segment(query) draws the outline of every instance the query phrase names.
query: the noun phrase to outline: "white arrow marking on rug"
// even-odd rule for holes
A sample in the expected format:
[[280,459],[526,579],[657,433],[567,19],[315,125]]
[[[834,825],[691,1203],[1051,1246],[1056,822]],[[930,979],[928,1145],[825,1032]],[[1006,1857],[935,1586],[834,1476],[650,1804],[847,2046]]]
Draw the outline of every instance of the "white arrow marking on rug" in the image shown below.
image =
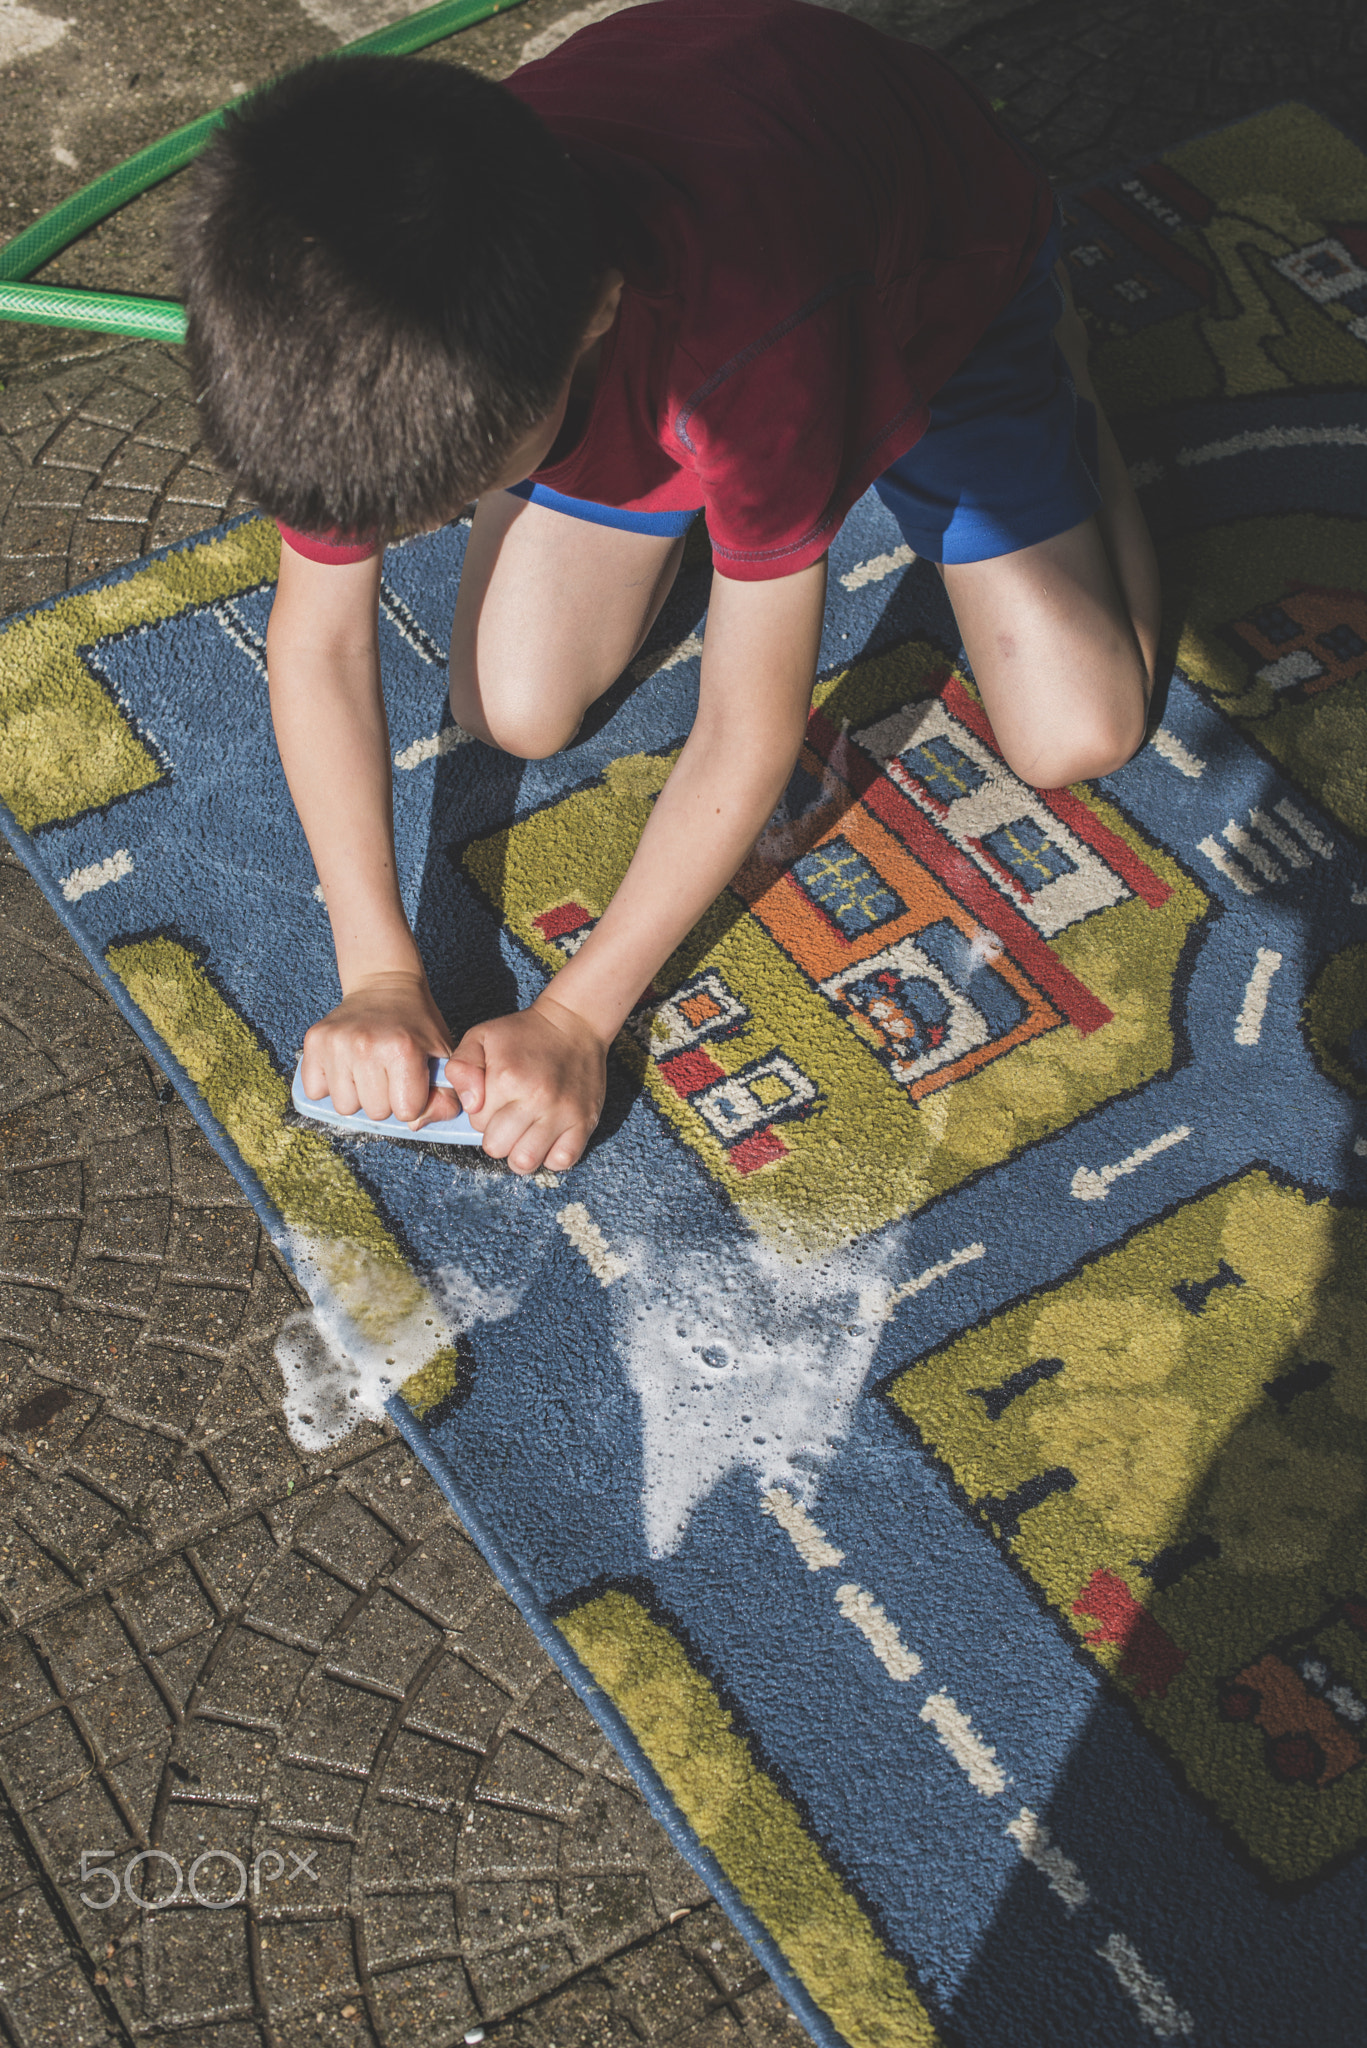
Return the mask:
[[905,544],[892,551],[870,559],[842,575],[840,581],[846,591],[853,592],[873,582],[880,581],[901,569],[910,565],[915,558],[913,550]]
[[1134,1945],[1122,1934],[1114,1931],[1096,1952],[1111,1968],[1121,1986],[1134,2002],[1144,2023],[1162,2040],[1193,2035],[1195,2024],[1193,2017],[1178,2006],[1165,1985],[1144,1966]]
[[925,1269],[913,1278],[893,1289],[880,1304],[872,1302],[860,1304],[864,1313],[872,1320],[887,1321],[900,1303],[919,1294],[959,1267],[976,1261],[985,1256],[986,1247],[981,1241],[951,1252],[947,1258]]
[[102,862],[76,870],[61,881],[63,899],[74,903],[84,896],[124,877],[133,871],[134,863],[129,849],[119,849]]
[[1277,813],[1291,826],[1310,849],[1325,861],[1332,859],[1335,850],[1334,843],[1323,836],[1289,799],[1282,798],[1275,806]]
[[868,1591],[850,1583],[837,1588],[835,1598],[842,1616],[863,1635],[875,1655],[894,1680],[903,1683],[918,1675],[923,1667],[921,1656],[906,1647],[895,1624]]
[[996,1749],[983,1742],[972,1726],[971,1720],[944,1690],[929,1695],[920,1712],[920,1718],[934,1729],[942,1744],[979,1793],[988,1798],[996,1796],[1005,1789],[1006,1777],[996,1761]]
[[1351,895],[1351,901],[1354,905],[1359,907],[1367,905],[1367,888],[1354,889]]
[[1255,965],[1246,987],[1242,1006],[1234,1027],[1234,1042],[1240,1046],[1251,1047],[1259,1043],[1272,978],[1283,963],[1281,953],[1261,946],[1257,951]]
[[1152,744],[1156,752],[1182,774],[1190,779],[1199,779],[1206,767],[1205,761],[1191,753],[1178,737],[1167,729],[1160,726],[1152,736]]
[[1367,1157],[1367,1138],[1359,1137],[1355,1140],[1354,1147],[1354,1151],[1358,1156]]
[[843,1564],[845,1554],[833,1545],[800,1503],[795,1500],[786,1488],[776,1487],[765,1492],[761,1504],[761,1512],[773,1518],[789,1537],[807,1569],[813,1572]]
[[562,1208],[556,1216],[564,1233],[576,1250],[583,1256],[591,1271],[604,1288],[611,1285],[629,1270],[627,1261],[611,1251],[603,1234],[583,1204],[575,1203]]
[[1136,1150],[1120,1161],[1095,1170],[1082,1166],[1077,1169],[1071,1183],[1071,1193],[1077,1200],[1104,1200],[1112,1183],[1118,1179],[1132,1173],[1160,1153],[1182,1142],[1191,1135],[1190,1127],[1184,1125],[1175,1128]]
[[1023,1806],[1015,1819],[1007,1825],[1005,1832],[1015,1843],[1023,1859],[1041,1871],[1053,1892],[1070,1915],[1089,1901],[1090,1893],[1076,1865],[1053,1844],[1049,1829],[1040,1822],[1032,1810]]
[[1251,896],[1260,893],[1262,885],[1252,877],[1227,853],[1223,850],[1211,834],[1199,841],[1199,850],[1203,852],[1220,873],[1243,893]]
[[1180,450],[1174,459],[1179,466],[1188,467],[1256,452],[1308,446],[1367,446],[1367,429],[1355,427],[1312,427],[1294,428],[1275,427],[1262,430],[1251,430],[1219,441]]
[[686,638],[670,649],[646,654],[637,658],[631,665],[630,673],[635,680],[644,681],[654,674],[666,672],[703,653],[703,639],[696,633],[690,633]]

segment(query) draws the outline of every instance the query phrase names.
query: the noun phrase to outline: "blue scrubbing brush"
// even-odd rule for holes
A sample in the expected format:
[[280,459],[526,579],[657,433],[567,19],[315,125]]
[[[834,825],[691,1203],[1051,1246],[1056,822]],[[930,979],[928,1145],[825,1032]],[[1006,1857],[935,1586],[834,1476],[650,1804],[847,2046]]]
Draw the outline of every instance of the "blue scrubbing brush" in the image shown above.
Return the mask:
[[[464,1111],[454,1118],[435,1121],[416,1131],[393,1115],[383,1120],[376,1120],[359,1111],[348,1115],[336,1110],[329,1095],[314,1101],[304,1093],[301,1076],[302,1060],[296,1068],[292,1089],[292,1104],[299,1114],[341,1132],[444,1145],[479,1145],[482,1137],[470,1124]],[[429,1060],[431,1085],[436,1088],[445,1082],[445,1060],[439,1056]]]

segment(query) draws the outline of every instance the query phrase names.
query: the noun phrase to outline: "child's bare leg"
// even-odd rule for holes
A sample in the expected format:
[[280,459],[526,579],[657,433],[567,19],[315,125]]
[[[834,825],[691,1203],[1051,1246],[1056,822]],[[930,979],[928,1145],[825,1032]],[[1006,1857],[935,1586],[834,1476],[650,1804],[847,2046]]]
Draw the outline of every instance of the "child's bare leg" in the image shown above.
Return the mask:
[[[978,686],[1003,754],[1017,773],[1037,787],[1052,787],[1111,771],[1130,757],[1142,740],[1160,627],[1161,593],[1153,548],[1120,451],[1098,404],[1101,509],[1094,518],[1052,539],[992,561],[945,566],[944,579]],[[1081,395],[1097,403],[1087,366],[1085,332],[1070,300],[1056,333]]]
[[1055,787],[1111,771],[1130,757],[1143,737],[1149,679],[1148,667],[1094,518],[1055,538],[991,561],[945,566],[944,579],[977,684],[1003,755],[1018,775],[1039,788]]
[[1066,311],[1054,331],[1080,396],[1092,402],[1097,418],[1102,505],[1097,516],[1101,537],[1143,653],[1151,690],[1161,620],[1162,600],[1158,565],[1149,532],[1123,457],[1098,398],[1089,369],[1087,332],[1075,308],[1066,266],[1060,263],[1054,272],[1066,297]]
[[586,710],[616,679],[643,641],[671,587],[683,554],[684,538],[657,537],[595,525],[498,491],[480,500],[467,549],[453,625],[450,662],[452,714],[463,727],[489,743],[525,758],[542,758],[571,742]]

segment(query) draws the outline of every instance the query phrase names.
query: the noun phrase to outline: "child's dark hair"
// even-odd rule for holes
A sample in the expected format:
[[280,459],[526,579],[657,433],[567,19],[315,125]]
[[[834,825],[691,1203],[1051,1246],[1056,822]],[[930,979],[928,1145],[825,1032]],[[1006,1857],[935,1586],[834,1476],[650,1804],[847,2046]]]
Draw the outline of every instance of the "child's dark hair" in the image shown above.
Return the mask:
[[273,83],[232,114],[200,162],[178,225],[178,250],[189,311],[189,344],[205,436],[214,457],[267,512],[299,531],[389,535],[448,519],[496,473],[515,444],[553,408],[592,310],[601,268],[589,205],[576,169],[534,113],[498,84],[447,63],[376,57],[320,60]]

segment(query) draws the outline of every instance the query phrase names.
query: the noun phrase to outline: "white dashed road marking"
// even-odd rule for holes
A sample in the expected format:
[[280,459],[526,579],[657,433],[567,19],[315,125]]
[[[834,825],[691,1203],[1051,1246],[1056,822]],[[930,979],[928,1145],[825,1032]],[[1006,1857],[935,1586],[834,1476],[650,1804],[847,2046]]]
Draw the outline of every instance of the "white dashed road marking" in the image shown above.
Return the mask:
[[1160,2040],[1192,2036],[1195,2024],[1192,2016],[1179,2007],[1165,1985],[1144,1966],[1133,1944],[1121,1933],[1113,1932],[1097,1952],[1110,1966],[1122,1988],[1135,2003],[1141,2019]]
[[1234,1040],[1239,1046],[1252,1047],[1259,1043],[1272,978],[1283,963],[1281,952],[1259,947],[1255,965],[1246,987],[1242,1006],[1234,1028]]
[[1007,1825],[1005,1832],[1015,1843],[1022,1857],[1044,1875],[1052,1891],[1070,1915],[1089,1901],[1090,1893],[1076,1865],[1053,1844],[1050,1832],[1031,1809],[1022,1807],[1018,1816]]
[[591,1271],[603,1287],[608,1287],[628,1271],[627,1261],[611,1251],[600,1228],[592,1219],[583,1204],[569,1204],[558,1212],[557,1219],[566,1236],[577,1251],[583,1256]]
[[129,849],[120,849],[102,862],[76,870],[61,881],[63,898],[69,902],[76,902],[86,895],[126,876],[133,871],[134,863]]
[[986,1744],[973,1728],[969,1717],[944,1690],[929,1695],[920,1712],[920,1718],[934,1729],[944,1747],[983,1797],[995,1797],[1006,1788],[1006,1776],[997,1763],[995,1748]]
[[761,1503],[761,1512],[774,1518],[789,1537],[802,1560],[811,1572],[836,1566],[844,1562],[844,1553],[831,1544],[803,1506],[793,1498],[785,1488],[775,1487],[766,1492]]
[[640,656],[632,663],[630,672],[635,680],[642,681],[655,674],[666,672],[703,653],[703,639],[698,633],[692,633],[672,648]]
[[838,1588],[835,1596],[840,1612],[865,1638],[876,1656],[893,1679],[903,1683],[918,1675],[923,1667],[920,1655],[907,1649],[896,1626],[867,1591],[853,1584],[845,1584]]
[[463,744],[472,740],[473,736],[455,723],[435,733],[416,740],[394,757],[394,765],[401,770],[412,770],[428,760],[444,756]]
[[910,565],[915,559],[913,550],[905,544],[890,552],[874,557],[842,575],[840,581],[845,590],[853,592],[871,583],[879,581]]

